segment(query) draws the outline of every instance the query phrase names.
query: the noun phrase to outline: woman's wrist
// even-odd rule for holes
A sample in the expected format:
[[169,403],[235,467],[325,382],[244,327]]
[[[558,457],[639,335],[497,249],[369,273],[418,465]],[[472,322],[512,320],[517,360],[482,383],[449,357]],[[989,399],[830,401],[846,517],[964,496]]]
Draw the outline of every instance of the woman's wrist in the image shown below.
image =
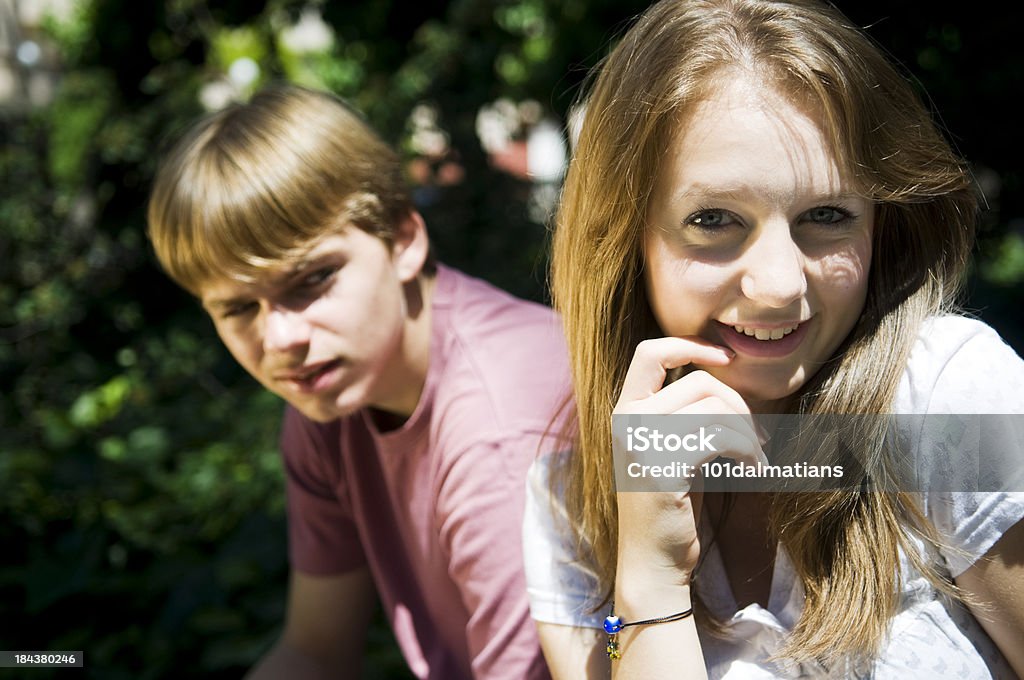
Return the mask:
[[608,636],[605,650],[612,666],[612,677],[646,678],[657,677],[701,678],[706,677],[702,661],[702,652],[694,623],[689,584],[647,578],[637,574],[616,579],[614,608],[604,620],[604,629]]
[[619,572],[616,582],[614,597],[614,612],[627,621],[646,619],[667,616],[692,608],[690,586],[687,577],[684,582],[678,579],[673,581],[655,577],[648,569],[647,574],[636,573],[632,574]]

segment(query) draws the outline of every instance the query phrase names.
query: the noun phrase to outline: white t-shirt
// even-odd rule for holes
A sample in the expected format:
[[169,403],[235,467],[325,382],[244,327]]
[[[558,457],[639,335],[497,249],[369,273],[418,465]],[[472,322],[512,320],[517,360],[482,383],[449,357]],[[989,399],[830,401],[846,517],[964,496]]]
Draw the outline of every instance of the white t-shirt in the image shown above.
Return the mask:
[[[900,382],[893,412],[910,414],[983,413],[1024,414],[1024,362],[990,327],[974,319],[952,316],[932,318],[922,330]],[[900,605],[878,658],[861,675],[885,680],[910,677],[945,678],[1015,678],[1004,658],[964,605],[949,602],[901,556],[902,586]],[[780,648],[799,617],[803,605],[804,591],[783,548],[778,548],[767,609],[755,603],[738,611],[717,549],[713,542],[701,570],[700,595],[710,612],[726,625],[725,639],[700,632],[705,662],[711,679],[828,677],[828,672],[819,666],[784,667],[767,659]],[[600,628],[606,612],[592,610],[601,597],[596,576],[575,557],[568,521],[560,498],[552,498],[549,482],[550,457],[537,460],[529,474],[524,529],[524,548],[531,614],[537,621],[581,627]],[[978,493],[931,491],[921,493],[922,508],[950,547],[924,552],[936,561],[940,571],[955,579],[988,551],[1007,530],[1024,516],[1024,494],[1019,487],[1005,491]],[[1024,442],[1019,437],[1010,455],[1024,462]],[[838,676],[850,676],[850,671],[832,672]]]

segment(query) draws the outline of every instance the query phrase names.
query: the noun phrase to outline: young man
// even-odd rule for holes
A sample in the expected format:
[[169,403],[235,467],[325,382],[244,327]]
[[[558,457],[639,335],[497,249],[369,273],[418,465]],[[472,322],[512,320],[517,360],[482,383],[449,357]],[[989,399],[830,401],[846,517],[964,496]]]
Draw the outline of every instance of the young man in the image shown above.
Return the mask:
[[545,433],[569,387],[565,349],[556,318],[549,309],[520,300],[432,261],[424,221],[411,205],[396,155],[346,105],[326,94],[286,86],[257,94],[252,100],[201,120],[173,149],[158,172],[149,208],[150,236],[159,259],[170,276],[200,299],[230,352],[259,382],[288,402],[281,438],[287,482],[291,582],[282,638],[250,675],[254,678],[358,678],[367,625],[378,595],[415,676],[440,680],[547,678],[547,672],[527,610],[520,541],[525,472],[541,448],[555,446]]

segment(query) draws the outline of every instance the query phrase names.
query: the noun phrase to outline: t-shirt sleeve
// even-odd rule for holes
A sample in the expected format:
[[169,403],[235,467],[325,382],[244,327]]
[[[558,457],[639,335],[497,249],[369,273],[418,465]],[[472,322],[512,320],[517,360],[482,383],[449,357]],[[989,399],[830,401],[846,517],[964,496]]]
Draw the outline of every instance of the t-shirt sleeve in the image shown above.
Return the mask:
[[580,627],[602,628],[603,615],[594,609],[601,600],[597,577],[575,554],[574,541],[560,490],[553,495],[550,480],[552,465],[557,464],[568,453],[556,453],[536,459],[530,469],[526,481],[526,495],[522,535],[527,584],[531,615],[535,621]]
[[[967,452],[958,450],[957,456],[961,461],[973,459],[980,462],[980,469],[970,475],[973,482],[986,476],[1000,478],[998,489],[993,491],[950,491],[945,489],[929,494],[927,511],[931,520],[950,545],[939,548],[952,577],[959,576],[991,549],[1007,530],[1024,517],[1024,489],[1021,485],[1019,472],[1024,468],[1024,402],[1024,361],[989,328],[980,323],[960,320],[960,324],[971,323],[977,328],[954,352],[938,373],[927,407],[928,414],[981,414],[982,428],[998,429],[998,433],[988,431],[977,437],[964,437],[964,441],[977,443],[998,442],[998,451]],[[992,483],[983,483],[978,488],[994,488]],[[1004,474],[992,467],[1006,468]]]
[[460,590],[462,603],[468,614],[466,635],[473,675],[477,680],[540,680],[549,678],[535,629],[528,612],[519,537],[523,503],[522,482],[528,462],[515,441],[504,441],[475,443],[454,457],[442,480],[438,494],[437,519],[441,544],[448,557],[450,577]]
[[285,414],[281,437],[286,483],[289,556],[292,569],[315,575],[327,575],[347,572],[364,565],[366,561],[340,469],[339,438],[340,422],[323,425],[311,421],[289,406]]

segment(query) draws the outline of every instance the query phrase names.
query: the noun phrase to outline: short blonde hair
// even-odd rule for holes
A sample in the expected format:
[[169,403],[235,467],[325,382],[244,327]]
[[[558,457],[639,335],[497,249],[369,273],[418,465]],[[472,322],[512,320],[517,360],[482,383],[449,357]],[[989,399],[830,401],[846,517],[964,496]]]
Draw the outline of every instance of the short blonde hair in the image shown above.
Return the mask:
[[273,87],[256,94],[249,102],[234,105],[197,121],[174,146],[158,169],[148,208],[149,235],[161,265],[176,282],[197,296],[201,286],[212,278],[228,275],[239,280],[252,280],[262,269],[295,259],[320,237],[353,225],[390,243],[398,224],[414,209],[397,155],[354,110],[330,94],[287,85]]

